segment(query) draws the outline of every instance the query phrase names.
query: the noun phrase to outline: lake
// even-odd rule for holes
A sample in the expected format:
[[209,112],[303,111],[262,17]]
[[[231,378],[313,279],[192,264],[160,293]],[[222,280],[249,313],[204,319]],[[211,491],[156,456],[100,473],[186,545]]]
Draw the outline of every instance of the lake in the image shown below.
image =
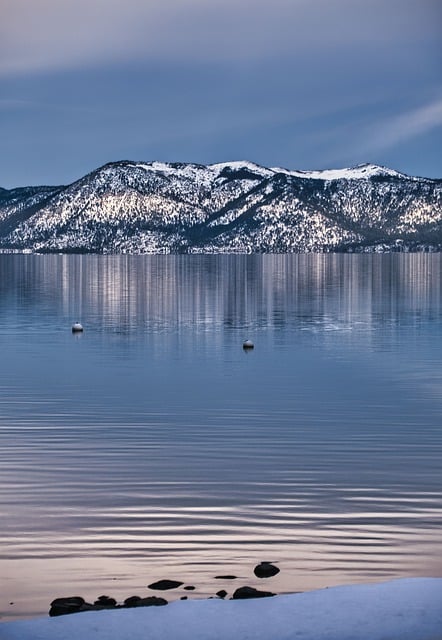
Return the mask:
[[[280,593],[410,576],[442,576],[442,254],[186,256],[0,255],[0,619],[46,614],[52,598],[80,594],[90,601],[104,593],[121,601],[132,595],[155,595],[145,587],[159,578],[177,579],[197,588],[191,593],[178,588],[165,598],[202,597],[248,584]],[[274,561],[282,570],[276,577],[261,581],[253,575],[253,567],[262,560]],[[78,320],[85,327],[83,334],[72,334],[71,325]],[[243,340],[253,340],[255,349],[243,351]],[[236,574],[237,580],[214,579],[223,574]]]

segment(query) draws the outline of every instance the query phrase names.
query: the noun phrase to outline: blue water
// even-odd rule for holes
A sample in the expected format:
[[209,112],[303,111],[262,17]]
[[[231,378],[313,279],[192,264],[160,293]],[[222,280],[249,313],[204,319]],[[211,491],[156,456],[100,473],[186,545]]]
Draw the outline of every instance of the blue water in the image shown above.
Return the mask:
[[[0,613],[2,619],[47,613],[49,601],[60,595],[81,595],[91,600],[104,593],[122,600],[131,595],[148,595],[147,584],[166,576],[197,587],[190,597],[204,597],[243,585],[264,586],[253,574],[253,566],[262,559],[278,562],[282,572],[264,583],[266,588],[281,592],[418,575],[442,575],[442,287],[440,254],[344,255],[290,256],[62,256],[0,255]],[[85,325],[84,334],[70,333],[75,320]],[[214,580],[218,574],[237,574],[237,581]],[[256,343],[253,352],[241,349],[246,338]],[[179,590],[169,593],[169,600],[189,593]]]

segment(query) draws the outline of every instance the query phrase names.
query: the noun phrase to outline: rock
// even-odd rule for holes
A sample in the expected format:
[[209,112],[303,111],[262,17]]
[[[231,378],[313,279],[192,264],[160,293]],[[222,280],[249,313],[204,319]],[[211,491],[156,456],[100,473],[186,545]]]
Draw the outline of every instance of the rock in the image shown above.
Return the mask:
[[230,580],[237,579],[237,576],[233,575],[223,575],[219,576],[216,576],[215,579],[219,579]]
[[118,605],[115,599],[108,596],[101,596],[92,604],[85,602],[83,598],[79,597],[58,598],[51,603],[51,607],[49,613],[50,616],[56,616],[85,611],[97,611],[107,609],[113,609],[139,607],[156,606],[161,606],[169,604],[164,598],[153,596],[142,598],[138,596],[131,596],[124,601],[124,605]]
[[189,585],[184,587],[184,590],[191,591],[195,590],[195,586],[191,585]]
[[227,593],[225,590],[221,590],[216,593],[216,596],[222,599],[224,599],[226,597]]
[[115,599],[105,595],[101,595],[94,603],[94,605],[98,605],[104,608],[111,608],[115,607],[117,603]]
[[129,597],[124,600],[124,606],[128,608],[137,606],[137,604],[141,599],[141,597],[139,596],[134,595],[134,596]]
[[136,607],[159,606],[163,606],[168,604],[168,601],[163,598],[154,596],[148,596],[150,597],[141,598],[138,600],[132,606]]
[[184,584],[181,582],[172,580],[164,579],[148,585],[149,590],[150,589],[159,590],[167,590],[176,588]]
[[75,596],[71,597],[64,597],[55,599],[51,602],[49,614],[51,617],[55,616],[64,615],[77,612],[82,610],[83,605],[85,605],[85,601],[82,597]]
[[98,611],[102,610],[109,609],[119,608],[119,605],[109,605],[103,604],[97,601],[93,604],[92,604],[85,602],[81,607],[78,612],[91,611]]
[[253,598],[270,597],[275,595],[274,593],[266,591],[261,591],[249,586],[245,586],[237,589],[233,594],[232,599],[246,599]]
[[280,569],[269,562],[262,562],[254,568],[254,574],[259,578],[268,578],[273,576],[279,573]]

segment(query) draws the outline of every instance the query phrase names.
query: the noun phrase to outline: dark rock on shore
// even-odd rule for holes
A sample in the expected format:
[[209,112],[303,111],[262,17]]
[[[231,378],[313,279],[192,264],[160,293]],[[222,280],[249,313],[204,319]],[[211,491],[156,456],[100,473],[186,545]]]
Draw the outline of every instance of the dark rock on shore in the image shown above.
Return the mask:
[[184,584],[181,582],[172,580],[164,579],[148,585],[149,590],[150,589],[159,590],[167,590],[176,588]]
[[[129,597],[124,600],[124,604],[118,604],[115,599],[107,595],[100,595],[93,604],[87,602],[80,596],[63,597],[57,598],[51,602],[49,616],[57,616],[86,611],[95,611],[105,609],[113,609],[155,606],[163,606],[168,604],[167,600],[161,597],[154,596],[142,597],[135,595]],[[259,590],[246,585],[235,590],[231,599],[243,599],[267,597],[275,596],[273,592]],[[254,567],[254,574],[259,578],[268,578],[279,573],[280,569],[268,561],[264,561]],[[163,579],[150,584],[147,588],[164,591],[181,587],[184,583],[180,581]],[[235,580],[237,576],[229,574],[216,576],[215,579],[222,580]],[[224,599],[228,594],[224,588],[216,592],[216,598]],[[195,585],[187,585],[182,588],[187,591],[195,591]],[[181,600],[187,599],[187,596],[182,596]]]
[[168,604],[168,601],[163,598],[154,596],[148,596],[150,597],[141,598],[133,605],[131,605],[137,607],[158,606],[163,606]]
[[116,600],[108,596],[101,596],[92,604],[88,603],[81,597],[71,597],[57,598],[51,603],[51,607],[49,613],[51,617],[86,611],[97,611],[107,609],[115,609],[154,606],[163,606],[168,604],[168,601],[161,597],[151,596],[143,598],[136,596],[132,596],[126,599],[123,605],[118,605]]
[[50,607],[49,615],[54,616],[63,615],[77,612],[83,610],[82,607],[86,604],[84,598],[77,596],[67,597],[58,598],[52,601]]
[[163,598],[154,596],[150,596],[143,598],[135,595],[125,599],[124,604],[124,608],[131,608],[153,606],[163,606],[169,603]]
[[105,595],[101,595],[94,603],[94,605],[97,605],[106,608],[113,608],[117,605],[117,601],[115,599]]
[[249,586],[245,586],[237,589],[233,594],[232,599],[245,599],[266,597],[270,597],[275,595],[274,593],[267,591],[261,591]]
[[268,578],[273,576],[279,573],[280,569],[269,562],[262,562],[254,568],[254,574],[259,578]]
[[73,613],[88,611],[96,611],[106,609],[120,608],[115,599],[108,596],[101,596],[92,604],[87,602],[81,597],[76,596],[74,597],[64,597],[55,599],[51,604],[49,614],[51,617]]

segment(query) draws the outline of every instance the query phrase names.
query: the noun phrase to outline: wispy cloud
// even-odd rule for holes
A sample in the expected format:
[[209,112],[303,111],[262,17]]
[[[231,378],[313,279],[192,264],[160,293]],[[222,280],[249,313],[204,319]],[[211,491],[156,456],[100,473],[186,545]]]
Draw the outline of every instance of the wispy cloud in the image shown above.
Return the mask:
[[26,100],[10,98],[0,98],[0,110],[24,109],[28,108],[31,103]]
[[53,102],[48,102],[11,98],[0,98],[0,111],[12,111],[25,113],[36,112],[42,112],[49,114],[56,112],[63,113],[102,113],[103,109],[94,108],[94,109],[81,105],[74,105],[65,101],[64,103],[55,101]]
[[[387,164],[392,161],[406,171],[411,157],[405,156],[402,166],[400,162],[400,145],[409,142],[415,144],[423,136],[432,132],[436,145],[442,131],[442,98],[438,97],[418,106],[391,115],[392,105],[373,100],[372,104],[367,103],[361,108],[349,111],[347,118],[334,119],[331,113],[328,123],[326,118],[321,120],[317,129],[308,132],[305,137],[301,136],[300,141],[305,148],[309,147],[311,154],[320,159],[315,161],[315,166],[304,168],[324,168],[349,166],[363,162],[377,162],[381,164]],[[435,167],[433,174],[439,176],[440,170]]]
[[7,75],[37,71],[75,69],[108,63],[155,59],[224,61],[239,63],[287,55],[295,57],[300,69],[323,51],[336,55],[337,50],[354,56],[375,56],[382,50],[394,51],[395,47],[411,47],[423,37],[435,37],[437,18],[434,0],[357,0],[274,0],[270,3],[264,0],[160,0],[7,0],[2,0],[0,27],[0,74]]
[[425,134],[437,128],[442,126],[442,99],[440,98],[429,103],[397,115],[379,124],[365,144],[367,150],[379,151],[391,148],[401,143],[417,136]]

